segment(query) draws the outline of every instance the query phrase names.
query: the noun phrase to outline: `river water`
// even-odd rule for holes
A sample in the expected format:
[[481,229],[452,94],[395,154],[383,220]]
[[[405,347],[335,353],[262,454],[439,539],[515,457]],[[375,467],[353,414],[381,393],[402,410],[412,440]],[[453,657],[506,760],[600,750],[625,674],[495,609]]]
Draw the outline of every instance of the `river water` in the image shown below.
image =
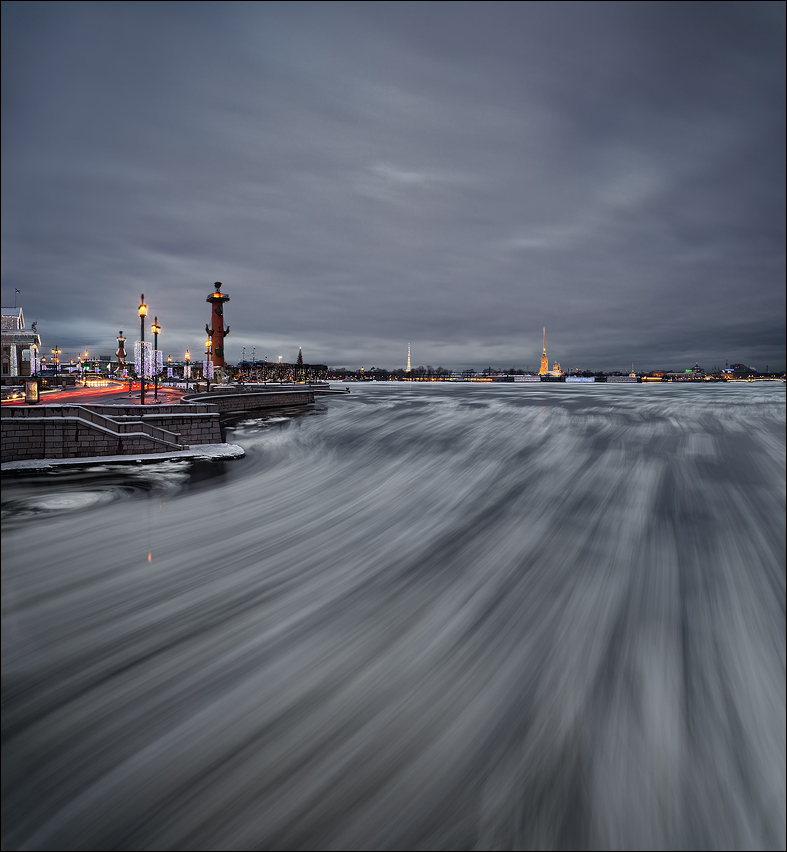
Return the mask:
[[3,477],[3,836],[5,849],[274,849],[785,848],[785,393],[780,384],[685,386],[390,384],[354,385],[348,396],[322,398],[310,411],[243,421],[228,430],[228,440],[246,448],[245,459],[214,464],[95,465],[45,476]]

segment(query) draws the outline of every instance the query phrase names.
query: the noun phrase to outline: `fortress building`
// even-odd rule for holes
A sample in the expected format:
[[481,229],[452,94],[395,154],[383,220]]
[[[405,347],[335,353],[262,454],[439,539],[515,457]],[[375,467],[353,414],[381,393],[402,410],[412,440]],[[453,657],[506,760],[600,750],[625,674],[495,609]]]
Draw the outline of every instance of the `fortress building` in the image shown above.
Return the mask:
[[543,330],[543,344],[541,361],[539,375],[544,376],[548,375],[555,376],[561,376],[565,375],[561,368],[560,364],[555,359],[552,370],[549,369],[548,356],[547,358],[545,343],[545,327]]
[[548,358],[546,353],[545,340],[545,326],[543,332],[543,347],[539,375],[547,375],[549,372],[549,367]]

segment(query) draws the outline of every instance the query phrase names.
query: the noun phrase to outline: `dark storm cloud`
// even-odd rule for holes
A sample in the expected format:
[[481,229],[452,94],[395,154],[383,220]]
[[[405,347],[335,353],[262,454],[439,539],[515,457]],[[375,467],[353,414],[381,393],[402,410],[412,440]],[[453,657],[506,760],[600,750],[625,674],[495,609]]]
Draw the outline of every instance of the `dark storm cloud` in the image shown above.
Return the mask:
[[230,292],[228,354],[292,358],[302,345],[306,359],[334,364],[402,366],[410,340],[415,362],[460,366],[537,364],[542,326],[547,325],[549,351],[565,365],[606,368],[742,361],[784,367],[784,6],[776,3],[348,3],[90,3],[3,3],[3,303],[20,287],[27,321],[36,317],[47,342],[111,351],[117,329],[136,335],[136,307],[142,291],[162,325],[165,352],[199,348],[208,312],[204,299],[216,279]]

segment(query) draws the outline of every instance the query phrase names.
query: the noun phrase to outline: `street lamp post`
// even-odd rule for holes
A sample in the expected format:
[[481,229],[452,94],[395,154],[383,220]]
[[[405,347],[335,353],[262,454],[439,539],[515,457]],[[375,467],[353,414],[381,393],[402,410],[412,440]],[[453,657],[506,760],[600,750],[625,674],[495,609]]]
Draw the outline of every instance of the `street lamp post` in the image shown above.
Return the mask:
[[189,388],[190,366],[190,354],[189,350],[186,350],[185,355],[185,364],[184,371],[186,382],[186,391],[188,392]]
[[[145,405],[145,358],[144,345],[141,348],[140,358],[141,356],[141,375],[140,379],[141,385],[141,405]],[[144,293],[141,296],[141,303],[138,309],[140,319],[141,341],[144,344],[144,321],[147,314],[147,307],[144,302]]]
[[54,364],[55,368],[55,376],[59,375],[59,354],[61,354],[61,351],[56,343],[56,347],[51,350],[53,357]]
[[205,342],[206,349],[205,353],[206,357],[205,368],[206,366],[206,374],[207,392],[210,393],[210,374],[211,354],[212,342],[209,337]]
[[160,327],[157,322],[157,317],[154,317],[154,322],[152,325],[151,329],[154,335],[154,359],[155,363],[154,370],[154,401],[158,401],[157,391],[158,387],[158,379],[156,354],[158,347],[158,335],[160,332]]

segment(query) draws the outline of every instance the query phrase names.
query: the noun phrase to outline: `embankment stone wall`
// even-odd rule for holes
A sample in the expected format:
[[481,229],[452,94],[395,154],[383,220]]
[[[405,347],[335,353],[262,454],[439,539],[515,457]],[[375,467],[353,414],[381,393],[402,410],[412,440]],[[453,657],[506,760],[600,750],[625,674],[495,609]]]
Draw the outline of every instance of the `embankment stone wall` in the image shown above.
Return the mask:
[[294,390],[286,392],[276,391],[233,393],[223,393],[214,397],[213,393],[197,397],[191,397],[188,399],[204,403],[210,397],[210,404],[216,407],[223,414],[241,411],[305,405],[314,402],[314,390]]
[[155,414],[145,415],[141,418],[137,415],[107,415],[120,422],[127,422],[140,421],[179,434],[181,443],[188,445],[222,443],[219,412],[215,411],[204,413],[192,413],[183,406],[178,406],[178,412],[171,414]]
[[67,417],[20,417],[4,418],[2,424],[2,439],[0,454],[2,462],[46,458],[86,458],[96,456],[161,452],[161,443],[142,433],[115,434],[85,420]]
[[[184,397],[184,404],[146,406],[118,404],[114,405],[12,406],[4,407],[2,413],[2,462],[46,458],[81,458],[94,456],[165,452],[172,450],[174,445],[161,441],[162,435],[153,436],[135,431],[134,424],[141,424],[140,429],[150,426],[173,433],[169,438],[184,447],[202,444],[222,444],[221,416],[235,412],[304,405],[314,402],[314,390],[309,388],[249,390],[238,392],[229,387],[221,392]],[[93,423],[107,417],[111,422]]]

